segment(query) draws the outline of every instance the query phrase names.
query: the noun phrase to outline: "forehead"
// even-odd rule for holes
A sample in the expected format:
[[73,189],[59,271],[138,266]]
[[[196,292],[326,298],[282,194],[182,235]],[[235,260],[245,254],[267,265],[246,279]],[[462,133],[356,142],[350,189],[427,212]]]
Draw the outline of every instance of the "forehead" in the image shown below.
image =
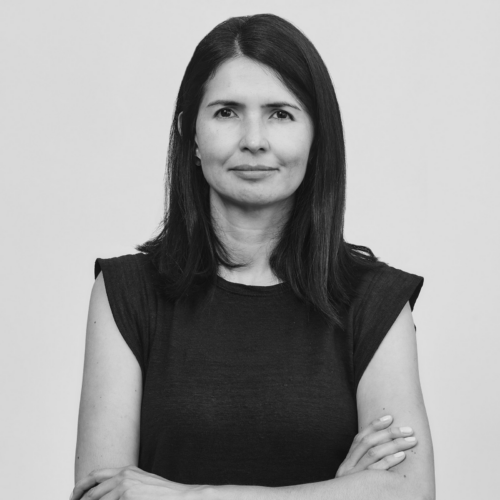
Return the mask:
[[279,78],[271,68],[246,57],[237,57],[237,58],[226,61],[219,67],[215,74],[207,83],[203,101],[219,98],[241,100],[245,98],[280,99],[284,97],[291,99],[295,102],[298,102],[296,98]]

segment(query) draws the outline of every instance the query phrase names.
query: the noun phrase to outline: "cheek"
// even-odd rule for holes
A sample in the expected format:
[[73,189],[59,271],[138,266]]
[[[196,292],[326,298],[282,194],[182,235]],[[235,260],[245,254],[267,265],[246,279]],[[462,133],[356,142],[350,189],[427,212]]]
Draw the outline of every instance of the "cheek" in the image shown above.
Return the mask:
[[226,134],[222,131],[215,128],[211,130],[204,129],[198,138],[198,144],[201,160],[203,174],[209,185],[216,189],[225,190],[224,186],[227,181],[223,173],[225,164],[232,156],[234,149]]
[[275,152],[278,157],[284,164],[294,168],[295,173],[298,175],[304,175],[307,164],[312,140],[309,134],[305,133],[298,134],[291,134],[285,137],[280,141],[276,143]]
[[201,158],[203,163],[207,165],[215,163],[220,164],[225,162],[231,155],[234,149],[234,145],[233,142],[228,134],[218,128],[206,128],[199,131],[198,144]]

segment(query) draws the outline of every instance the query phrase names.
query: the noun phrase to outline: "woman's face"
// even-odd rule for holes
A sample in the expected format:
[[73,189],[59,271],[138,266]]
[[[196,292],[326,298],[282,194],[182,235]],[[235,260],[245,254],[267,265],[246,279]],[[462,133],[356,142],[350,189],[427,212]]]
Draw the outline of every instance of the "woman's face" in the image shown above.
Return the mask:
[[291,201],[295,192],[304,178],[313,136],[313,124],[309,115],[297,99],[275,75],[271,69],[244,56],[224,62],[208,84],[197,115],[195,140],[197,145],[196,154],[201,160],[201,168],[210,188],[212,202],[215,195],[225,205],[232,204],[248,208],[261,208],[272,205],[281,206]]

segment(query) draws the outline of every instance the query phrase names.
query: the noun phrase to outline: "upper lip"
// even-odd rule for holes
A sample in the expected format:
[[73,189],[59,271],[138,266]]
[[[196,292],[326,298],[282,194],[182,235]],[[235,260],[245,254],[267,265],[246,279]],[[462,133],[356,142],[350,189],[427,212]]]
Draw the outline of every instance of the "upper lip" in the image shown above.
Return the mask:
[[239,170],[254,171],[271,170],[275,170],[278,168],[261,165],[254,165],[242,164],[244,165],[239,165],[231,168],[230,170]]

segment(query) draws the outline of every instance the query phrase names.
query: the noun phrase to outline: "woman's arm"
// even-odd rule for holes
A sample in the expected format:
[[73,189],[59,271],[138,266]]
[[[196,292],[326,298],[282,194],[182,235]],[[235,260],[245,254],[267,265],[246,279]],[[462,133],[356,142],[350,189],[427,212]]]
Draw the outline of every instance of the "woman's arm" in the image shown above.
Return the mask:
[[376,418],[387,414],[394,415],[394,426],[411,426],[419,444],[411,450],[406,452],[406,459],[389,471],[367,470],[327,481],[276,488],[249,486],[215,486],[202,491],[205,498],[212,500],[231,500],[235,498],[242,500],[297,500],[301,499],[358,500],[364,499],[405,500],[430,500],[435,498],[434,471],[432,445],[429,427],[419,381],[415,330],[410,307],[407,303],[386,336],[363,375],[357,391],[358,415],[360,430]]
[[362,428],[369,423],[373,415],[384,412],[394,415],[394,426],[409,425],[413,428],[418,444],[408,453],[405,461],[391,469],[394,474],[403,478],[412,491],[419,493],[420,497],[433,499],[435,495],[434,462],[431,435],[419,379],[416,337],[416,333],[409,303],[407,303],[369,364],[360,382],[357,393],[358,415],[359,427]]
[[75,460],[75,483],[93,471],[105,467],[120,467],[138,463],[140,409],[142,393],[142,376],[139,364],[117,328],[108,301],[102,272],[96,279],[91,296],[87,327],[84,369],[78,426],[78,433]]

